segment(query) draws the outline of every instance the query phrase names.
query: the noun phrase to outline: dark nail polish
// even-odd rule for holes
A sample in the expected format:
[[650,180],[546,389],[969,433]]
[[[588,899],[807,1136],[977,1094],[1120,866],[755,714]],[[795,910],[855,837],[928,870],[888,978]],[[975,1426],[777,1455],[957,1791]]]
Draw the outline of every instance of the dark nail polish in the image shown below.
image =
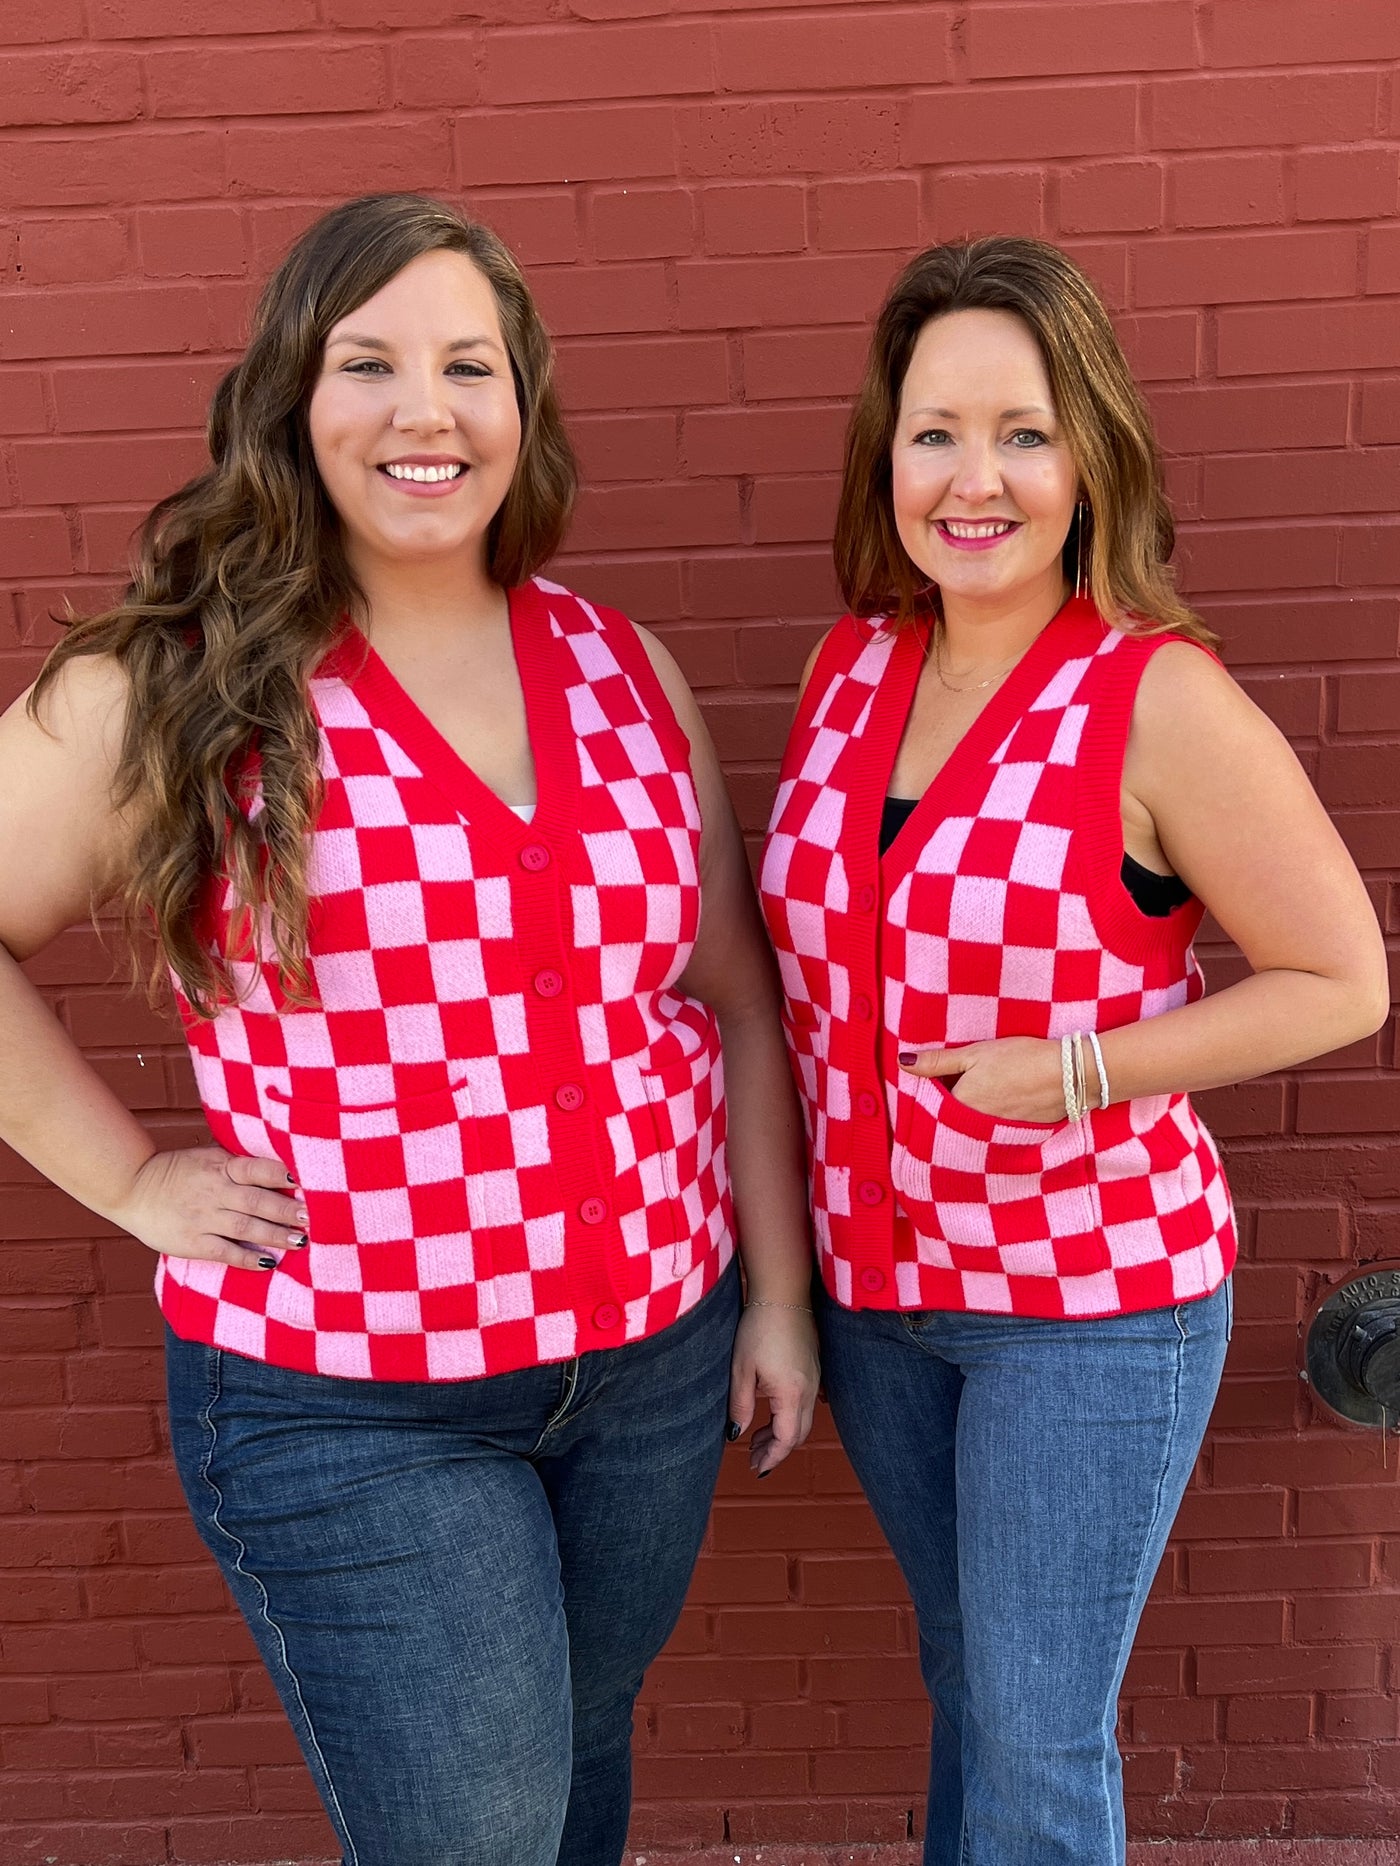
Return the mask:
[[903,1050],[898,1052],[898,1061],[901,1066],[907,1066],[913,1064],[917,1059],[917,1052],[910,1050]]
[[757,1472],[756,1475],[760,1480],[764,1479],[771,1475],[771,1470],[767,1470]]
[[737,1422],[730,1420],[727,1425],[726,1432],[726,1437],[728,1441],[732,1443],[740,1437],[742,1430],[741,1426]]
[[279,1259],[273,1256],[267,1255],[263,1255],[258,1258],[258,1263],[261,1268],[269,1270],[275,1269],[278,1265]]
[[290,1171],[286,1174],[287,1182],[295,1187],[296,1183],[295,1177]]
[[307,1234],[303,1232],[289,1233],[289,1243],[292,1248],[305,1248],[309,1241]]

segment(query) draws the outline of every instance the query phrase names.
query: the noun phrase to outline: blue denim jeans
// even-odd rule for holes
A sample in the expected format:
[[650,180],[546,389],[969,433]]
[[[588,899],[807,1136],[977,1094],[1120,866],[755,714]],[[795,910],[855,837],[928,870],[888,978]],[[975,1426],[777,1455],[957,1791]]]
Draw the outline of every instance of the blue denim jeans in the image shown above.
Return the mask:
[[195,1519],[255,1637],[350,1866],[619,1866],[629,1814],[631,1709],[645,1670],[675,1626],[704,1532],[724,1444],[730,1355],[740,1300],[734,1268],[694,1310],[651,1339],[554,1365],[458,1383],[377,1382],[297,1373],[168,1337],[170,1417],[177,1466]]
[[1117,1698],[1138,1621],[1206,1427],[1226,1351],[1232,1300],[1228,1283],[1210,1297],[1174,1307],[1102,1320],[1048,1321],[963,1313],[850,1311],[819,1297],[826,1388],[841,1438],[909,1585],[918,1618],[922,1670],[935,1712],[924,1866],[1124,1866],[1125,1840],[1120,1761],[1114,1737]]

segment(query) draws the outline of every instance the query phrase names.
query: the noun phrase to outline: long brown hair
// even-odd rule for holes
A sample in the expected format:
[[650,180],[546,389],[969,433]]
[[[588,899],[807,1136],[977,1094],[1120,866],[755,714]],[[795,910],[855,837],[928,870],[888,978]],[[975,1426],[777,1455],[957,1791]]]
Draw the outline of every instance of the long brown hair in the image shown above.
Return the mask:
[[[116,607],[73,623],[46,663],[31,700],[32,711],[66,662],[80,655],[111,654],[126,672],[130,698],[112,798],[137,824],[135,859],[125,893],[132,925],[154,929],[154,977],[168,964],[195,1012],[209,1018],[235,991],[231,961],[251,955],[254,929],[266,929],[289,999],[307,1002],[308,836],[320,805],[319,736],[307,695],[307,678],[351,613],[364,610],[312,454],[306,413],[329,330],[421,255],[441,250],[463,253],[493,288],[514,379],[523,435],[514,478],[485,539],[488,572],[503,587],[523,582],[558,549],[570,515],[577,473],[552,386],[552,349],[520,269],[496,234],[440,203],[413,194],[383,194],[350,201],[323,216],[297,241],[261,293],[248,349],[215,390],[207,423],[211,468],[156,505],[140,532],[130,584]],[[228,951],[213,948],[203,927],[211,889],[228,883],[239,909]],[[255,769],[261,808],[249,810],[248,779]]]
[[1072,523],[1065,547],[1066,570],[1072,583],[1079,550],[1084,549],[1090,592],[1104,619],[1139,633],[1177,632],[1213,647],[1218,639],[1179,597],[1169,562],[1176,532],[1162,484],[1161,457],[1148,411],[1106,313],[1090,281],[1066,254],[1050,244],[1023,237],[995,237],[931,247],[912,260],[895,282],[875,324],[865,375],[849,423],[834,546],[837,575],[847,604],[854,615],[890,614],[902,622],[927,605],[921,576],[899,540],[893,512],[891,452],[903,383],[918,336],[929,321],[961,310],[988,309],[1015,313],[1036,337],[1088,510]]

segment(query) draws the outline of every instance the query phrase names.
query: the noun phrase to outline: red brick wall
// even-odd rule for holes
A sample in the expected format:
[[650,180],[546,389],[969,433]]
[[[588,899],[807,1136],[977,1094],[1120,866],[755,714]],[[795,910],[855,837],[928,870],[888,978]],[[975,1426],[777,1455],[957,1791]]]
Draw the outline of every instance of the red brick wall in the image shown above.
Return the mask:
[[[589,481],[563,574],[660,628],[700,689],[749,831],[762,826],[798,666],[835,607],[827,550],[843,421],[871,312],[899,261],[921,242],[968,231],[1031,230],[1065,242],[1099,279],[1156,408],[1171,460],[1186,576],[1249,688],[1294,737],[1395,929],[1400,811],[1400,217],[1397,213],[1400,17],[1393,0],[1148,0],[956,6],[655,0],[15,0],[0,35],[0,677],[7,697],[31,678],[64,593],[89,603],[109,584],[138,511],[196,466],[204,399],[238,343],[252,284],[316,208],[350,192],[392,186],[464,194],[520,251],[560,341],[562,381]],[[1296,1074],[1208,1098],[1245,1214],[1239,1327],[1214,1430],[1134,1656],[1124,1712],[1133,1823],[1141,1835],[1393,1833],[1400,1807],[1396,1640],[1400,1616],[1400,1454],[1315,1419],[1295,1374],[1297,1320],[1315,1291],[1354,1261],[1400,1251],[1400,1105],[1389,1030]],[[0,1296],[5,1467],[0,1475],[0,1861],[200,1861],[324,1856],[330,1843],[248,1643],[183,1515],[164,1459],[149,1258],[5,1158]],[[902,1589],[825,1423],[813,1448],[757,1493],[733,1460],[683,1627],[651,1680],[639,1730],[639,1836],[649,1842],[904,1838],[918,1814],[926,1723]],[[73,932],[33,967],[72,1031],[161,1135],[190,1133],[189,1079],[166,1026],[121,994],[91,933]]]

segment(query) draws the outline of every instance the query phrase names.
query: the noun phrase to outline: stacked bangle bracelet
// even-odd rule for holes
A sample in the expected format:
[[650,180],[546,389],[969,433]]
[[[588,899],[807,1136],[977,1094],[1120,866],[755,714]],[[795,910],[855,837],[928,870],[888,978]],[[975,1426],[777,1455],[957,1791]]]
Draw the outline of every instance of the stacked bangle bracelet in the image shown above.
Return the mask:
[[1079,1122],[1089,1112],[1090,1104],[1084,1046],[1087,1039],[1093,1053],[1099,1084],[1098,1108],[1103,1109],[1109,1107],[1110,1097],[1108,1077],[1097,1032],[1066,1033],[1060,1040],[1062,1081],[1066,1115],[1071,1122]]

